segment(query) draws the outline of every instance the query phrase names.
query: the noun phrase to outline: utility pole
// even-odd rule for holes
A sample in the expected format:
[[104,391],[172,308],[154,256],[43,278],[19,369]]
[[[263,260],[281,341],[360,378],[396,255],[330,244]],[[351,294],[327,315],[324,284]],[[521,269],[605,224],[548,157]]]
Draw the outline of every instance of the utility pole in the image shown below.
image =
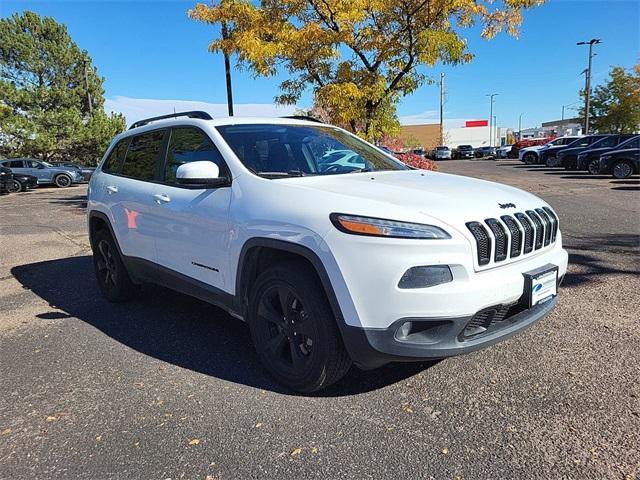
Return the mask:
[[578,42],[577,45],[589,45],[588,66],[586,75],[585,98],[585,114],[584,123],[585,129],[584,133],[586,136],[589,132],[589,117],[590,103],[591,85],[592,67],[593,49],[593,45],[601,43],[601,39],[592,39],[587,42]]
[[519,122],[518,137],[518,141],[522,140],[521,139],[521,132],[522,118],[523,114],[522,112],[519,116]]
[[497,146],[500,136],[498,131],[497,120],[497,116],[494,115],[493,117],[494,133],[493,138],[494,146]]
[[440,141],[440,146],[444,145],[444,107],[445,89],[444,84],[445,74],[441,72],[440,79]]
[[[226,52],[223,52],[224,62],[226,81],[227,101],[228,105],[228,116],[234,116],[233,107],[232,89],[231,80],[231,72],[229,56]],[[223,40],[228,40],[228,33],[227,24],[224,20],[221,24],[221,32]]]
[[91,95],[89,89],[88,75],[87,68],[87,62],[85,59],[84,64],[84,74],[85,88],[86,90],[89,109],[90,114],[92,117],[93,111],[92,100]]
[[493,93],[484,95],[490,97],[490,108],[489,127],[489,146],[492,146],[492,129],[493,109],[494,97],[498,95],[498,93]]

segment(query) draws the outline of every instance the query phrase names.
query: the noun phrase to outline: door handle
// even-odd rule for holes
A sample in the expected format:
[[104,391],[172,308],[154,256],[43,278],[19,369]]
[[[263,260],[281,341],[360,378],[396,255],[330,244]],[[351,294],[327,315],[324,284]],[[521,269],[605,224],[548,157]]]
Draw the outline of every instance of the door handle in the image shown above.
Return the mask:
[[118,190],[117,186],[111,185],[110,185],[106,187],[107,192],[110,194],[117,193],[118,191]]
[[154,201],[158,204],[163,204],[167,203],[171,201],[170,197],[165,194],[155,194],[153,195]]

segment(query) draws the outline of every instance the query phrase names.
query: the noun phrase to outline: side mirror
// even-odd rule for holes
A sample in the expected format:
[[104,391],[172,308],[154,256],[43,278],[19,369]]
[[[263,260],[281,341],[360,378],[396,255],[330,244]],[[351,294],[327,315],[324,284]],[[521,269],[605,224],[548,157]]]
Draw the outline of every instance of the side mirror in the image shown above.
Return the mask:
[[180,165],[176,171],[176,182],[181,185],[190,186],[194,188],[214,188],[228,185],[229,179],[225,177],[220,177],[219,167],[214,163],[210,161],[196,161]]

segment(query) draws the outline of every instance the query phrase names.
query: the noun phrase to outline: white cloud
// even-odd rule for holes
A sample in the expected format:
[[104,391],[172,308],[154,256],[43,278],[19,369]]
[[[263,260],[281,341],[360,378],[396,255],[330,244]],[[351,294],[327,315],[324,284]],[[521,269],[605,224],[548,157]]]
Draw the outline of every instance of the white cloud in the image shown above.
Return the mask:
[[[117,96],[105,99],[104,109],[107,113],[114,112],[122,113],[126,118],[128,124],[142,119],[171,113],[177,111],[204,110],[214,117],[224,117],[228,116],[226,103],[211,103],[199,101],[146,99]],[[268,103],[263,104],[234,104],[234,114],[238,116],[253,116],[270,117],[296,114],[297,106],[281,106]]]

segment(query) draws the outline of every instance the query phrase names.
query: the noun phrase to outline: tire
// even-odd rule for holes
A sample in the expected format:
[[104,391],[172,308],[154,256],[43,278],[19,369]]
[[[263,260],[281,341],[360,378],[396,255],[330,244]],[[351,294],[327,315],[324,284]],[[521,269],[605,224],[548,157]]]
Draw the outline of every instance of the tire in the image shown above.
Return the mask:
[[633,173],[633,166],[630,161],[624,160],[619,160],[612,165],[611,170],[613,177],[617,179],[624,179],[630,177]]
[[72,181],[71,177],[65,174],[58,174],[54,179],[54,183],[57,187],[62,188],[66,188],[72,185]]
[[532,152],[528,152],[524,154],[523,159],[524,163],[528,165],[532,165],[537,163],[537,155]]
[[588,172],[593,175],[596,175],[600,173],[600,166],[599,161],[598,159],[594,159],[589,162],[589,163],[587,167]]
[[555,167],[559,166],[558,160],[557,156],[553,155],[555,156],[548,156],[545,162],[546,166],[551,167]]
[[23,191],[23,187],[21,183],[20,182],[16,180],[12,180],[12,184],[10,186],[8,190],[11,193],[18,193],[22,191]]
[[132,282],[122,260],[117,246],[110,233],[107,230],[103,229],[97,231],[93,236],[92,244],[96,246],[93,252],[93,260],[96,277],[100,290],[107,300],[114,303],[119,303],[127,301],[134,297],[138,290],[138,286]]
[[348,371],[352,362],[344,347],[335,319],[321,284],[314,272],[300,262],[287,262],[268,269],[258,277],[250,293],[248,321],[253,342],[260,360],[272,376],[280,383],[293,390],[307,393],[321,390],[341,379]]

